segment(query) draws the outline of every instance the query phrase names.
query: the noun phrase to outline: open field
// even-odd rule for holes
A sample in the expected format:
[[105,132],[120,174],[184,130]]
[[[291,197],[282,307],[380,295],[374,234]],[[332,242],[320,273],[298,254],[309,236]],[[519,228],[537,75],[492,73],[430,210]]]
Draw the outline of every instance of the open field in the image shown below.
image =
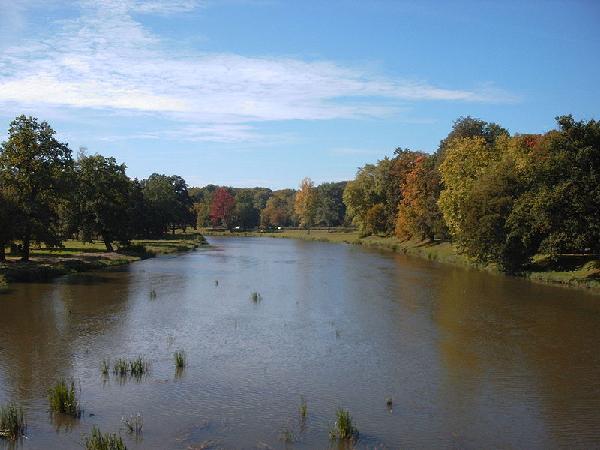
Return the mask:
[[[359,231],[344,231],[318,229],[308,232],[304,230],[285,230],[274,232],[248,232],[234,233],[203,230],[203,235],[238,236],[256,236],[276,238],[289,238],[323,242],[343,243],[387,250],[423,258],[434,261],[484,270],[499,273],[496,267],[490,265],[484,266],[473,261],[458,252],[454,245],[448,242],[427,242],[401,241],[394,237],[374,236],[360,237]],[[597,256],[571,255],[564,255],[557,261],[550,261],[543,256],[536,257],[530,271],[524,272],[522,276],[537,282],[549,283],[581,288],[586,288],[600,292],[600,261]]]

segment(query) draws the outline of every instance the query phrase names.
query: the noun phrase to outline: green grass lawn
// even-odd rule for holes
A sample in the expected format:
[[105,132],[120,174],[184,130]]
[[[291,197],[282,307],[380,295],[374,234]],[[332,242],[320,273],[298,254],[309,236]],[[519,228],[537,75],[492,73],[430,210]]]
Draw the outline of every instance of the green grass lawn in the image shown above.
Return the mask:
[[6,287],[7,283],[13,281],[34,281],[50,279],[65,274],[100,269],[107,267],[126,264],[146,258],[162,254],[169,254],[193,249],[207,243],[200,233],[194,232],[166,236],[162,239],[142,240],[133,240],[129,246],[120,248],[115,246],[116,252],[107,252],[105,245],[98,241],[90,243],[74,240],[65,241],[62,248],[47,248],[43,246],[31,249],[30,262],[22,262],[18,256],[7,254],[7,261],[0,264],[0,287]]

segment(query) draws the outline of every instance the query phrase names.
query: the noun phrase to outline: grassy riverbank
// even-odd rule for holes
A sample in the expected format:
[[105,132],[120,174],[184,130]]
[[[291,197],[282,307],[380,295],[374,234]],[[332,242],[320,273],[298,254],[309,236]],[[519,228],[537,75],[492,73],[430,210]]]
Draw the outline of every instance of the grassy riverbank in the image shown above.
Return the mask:
[[43,281],[71,273],[102,269],[108,267],[126,264],[159,255],[191,250],[206,244],[204,237],[198,233],[180,234],[154,240],[133,240],[130,246],[120,248],[113,252],[107,252],[105,247],[101,242],[87,243],[79,241],[69,240],[64,242],[64,247],[59,249],[39,248],[31,250],[31,260],[23,263],[18,256],[8,255],[6,262],[0,263],[0,288],[5,287],[11,282]]
[[[325,242],[344,243],[392,251],[424,258],[430,260],[466,267],[470,267],[493,272],[499,272],[494,266],[483,266],[474,262],[467,257],[459,253],[453,245],[447,242],[439,242],[431,243],[408,241],[401,241],[393,237],[370,236],[361,238],[357,231],[313,230],[309,233],[303,230],[283,230],[283,231],[264,233],[254,232],[234,233],[224,232],[204,231],[204,235],[241,236],[260,236],[276,238],[289,238]],[[558,284],[572,287],[587,288],[600,292],[600,260],[578,255],[565,255],[557,261],[551,261],[542,256],[536,257],[529,271],[521,275],[536,282]]]

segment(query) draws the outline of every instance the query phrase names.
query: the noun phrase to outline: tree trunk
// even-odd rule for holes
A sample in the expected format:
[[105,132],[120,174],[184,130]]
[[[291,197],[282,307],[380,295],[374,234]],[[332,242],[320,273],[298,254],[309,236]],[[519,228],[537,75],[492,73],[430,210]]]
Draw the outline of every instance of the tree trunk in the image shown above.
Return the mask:
[[5,244],[7,244],[3,242],[1,243],[0,244],[0,261],[2,261],[2,262],[6,260],[6,255]]
[[114,252],[113,246],[111,241],[107,239],[104,239],[104,243],[108,252]]
[[30,257],[30,233],[28,229],[27,229],[25,233],[25,235],[23,239],[22,257],[22,261],[26,261],[25,262],[29,261]]
[[175,235],[176,228],[175,225],[172,225],[172,235]]

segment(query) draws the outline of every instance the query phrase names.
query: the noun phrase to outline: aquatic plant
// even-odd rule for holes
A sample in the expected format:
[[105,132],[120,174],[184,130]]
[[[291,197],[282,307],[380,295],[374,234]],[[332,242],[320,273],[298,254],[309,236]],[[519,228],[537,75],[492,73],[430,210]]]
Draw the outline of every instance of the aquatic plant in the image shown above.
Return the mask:
[[131,376],[138,378],[142,376],[148,372],[149,368],[149,364],[140,356],[129,363]]
[[299,410],[301,420],[303,421],[306,419],[307,415],[307,403],[304,397],[302,395]]
[[143,423],[143,418],[141,413],[136,413],[138,414],[122,418],[122,422],[129,433],[135,433],[136,437],[142,433]]
[[251,300],[255,303],[259,303],[262,299],[262,298],[261,294],[257,292],[253,292],[251,295]]
[[72,380],[69,384],[66,380],[62,379],[55,384],[49,391],[48,397],[49,401],[50,409],[53,412],[69,415],[75,417],[79,417],[81,413],[80,407],[75,388],[75,384]]
[[11,440],[15,440],[23,436],[24,436],[26,428],[23,411],[21,407],[11,403],[5,406],[0,407],[0,438],[3,438]]
[[101,373],[103,376],[107,376],[109,375],[110,365],[110,361],[107,359],[103,359],[100,366]]
[[180,370],[181,369],[185,368],[186,364],[187,364],[186,355],[184,351],[180,350],[174,353],[174,357],[175,363],[176,368]]
[[280,437],[279,435],[280,440],[284,442],[285,443],[292,443],[296,441],[296,437],[293,431],[287,428],[284,428],[280,433]]
[[100,429],[94,426],[89,436],[86,436],[84,442],[86,450],[128,450],[121,437],[110,433],[103,434]]
[[116,375],[123,377],[127,375],[128,374],[129,366],[128,361],[122,358],[118,358],[113,367],[113,374]]
[[390,397],[389,396],[386,400],[386,406],[390,409],[392,408],[393,404],[392,398]]
[[341,408],[336,411],[336,421],[333,427],[329,433],[330,439],[345,440],[353,440],[358,438],[359,434],[358,429],[353,425],[353,420],[348,410],[347,411]]
[[156,299],[157,295],[155,288],[154,290],[153,288],[150,292],[150,299]]

